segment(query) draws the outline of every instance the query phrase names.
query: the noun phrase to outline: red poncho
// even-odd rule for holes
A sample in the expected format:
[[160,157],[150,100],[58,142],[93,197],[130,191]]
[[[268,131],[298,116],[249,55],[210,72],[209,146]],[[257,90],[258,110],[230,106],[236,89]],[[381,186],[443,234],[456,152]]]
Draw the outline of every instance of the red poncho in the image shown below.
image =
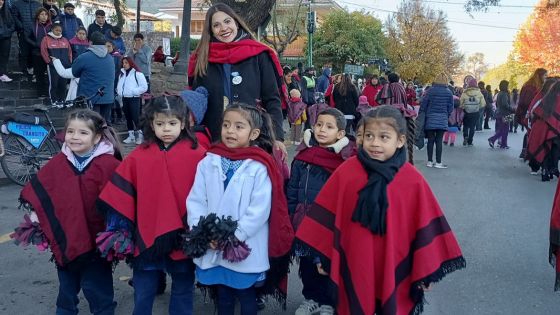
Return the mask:
[[555,194],[552,211],[550,223],[550,241],[549,256],[549,260],[552,266],[555,267],[556,273],[554,291],[560,291],[560,265],[558,262],[560,258],[560,183],[559,183]]
[[533,159],[542,164],[552,147],[552,140],[560,136],[560,114],[555,109],[550,116],[545,118],[542,106],[539,106],[533,110],[533,117],[528,139],[527,156]]
[[141,146],[132,151],[117,169],[114,175],[99,197],[98,206],[103,211],[115,211],[130,221],[135,228],[135,257],[143,253],[150,259],[158,259],[168,255],[175,260],[185,259],[183,252],[176,247],[179,234],[183,232],[186,226],[186,199],[193,184],[198,163],[204,156],[205,150],[200,146],[196,149],[191,149],[192,143],[186,140],[182,140],[163,150],[154,142],[147,147]]
[[334,172],[317,197],[314,204],[298,229],[296,237],[315,250],[321,257],[323,265],[330,265],[330,279],[336,291],[337,301],[337,313],[341,315],[372,314],[416,314],[422,312],[424,291],[418,287],[422,284],[426,286],[443,278],[446,274],[465,267],[466,264],[456,240],[428,184],[413,166],[407,163],[402,166],[393,180],[387,187],[389,206],[387,210],[387,233],[383,236],[375,235],[359,223],[351,220],[358,198],[358,192],[366,185],[368,178],[367,174],[357,158],[350,158]]
[[58,266],[64,266],[73,261],[81,255],[94,251],[96,247],[95,240],[97,233],[105,231],[105,219],[97,213],[95,202],[101,191],[119,164],[118,160],[109,154],[104,154],[94,158],[81,173],[72,166],[63,153],[59,153],[40,170],[23,189],[19,199],[30,204],[38,216],[41,228],[46,236]]

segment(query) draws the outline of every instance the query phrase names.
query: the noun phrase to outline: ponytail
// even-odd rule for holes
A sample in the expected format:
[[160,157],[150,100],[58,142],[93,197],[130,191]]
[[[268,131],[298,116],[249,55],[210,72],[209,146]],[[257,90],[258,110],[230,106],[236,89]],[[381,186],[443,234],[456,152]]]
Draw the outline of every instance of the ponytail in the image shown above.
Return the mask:
[[113,145],[114,151],[114,157],[120,161],[122,161],[123,157],[122,152],[123,152],[121,144],[117,139],[118,139],[118,137],[113,127],[108,126],[104,126],[103,128],[102,135],[102,139],[103,139],[109,142]]

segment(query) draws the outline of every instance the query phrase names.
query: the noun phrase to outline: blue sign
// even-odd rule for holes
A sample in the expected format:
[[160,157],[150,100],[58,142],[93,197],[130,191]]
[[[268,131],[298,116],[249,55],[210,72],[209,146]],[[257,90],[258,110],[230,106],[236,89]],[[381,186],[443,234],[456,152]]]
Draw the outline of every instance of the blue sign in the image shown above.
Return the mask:
[[49,135],[49,131],[44,127],[40,125],[23,124],[9,121],[7,125],[8,131],[14,134],[22,137],[28,141],[31,145],[37,149],[39,148],[43,142]]

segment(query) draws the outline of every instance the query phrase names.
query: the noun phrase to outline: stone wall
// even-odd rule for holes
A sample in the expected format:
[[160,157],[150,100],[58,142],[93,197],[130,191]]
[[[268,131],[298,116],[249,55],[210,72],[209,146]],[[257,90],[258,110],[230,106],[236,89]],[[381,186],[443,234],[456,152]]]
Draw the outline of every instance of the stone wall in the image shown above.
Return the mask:
[[[157,47],[163,45],[162,39],[165,37],[172,39],[175,35],[171,32],[150,32],[148,33],[142,33],[144,36],[144,40],[152,49],[152,51],[155,51]],[[133,32],[123,32],[121,35],[128,50],[132,47],[133,43],[133,36],[137,33]]]
[[152,63],[152,74],[150,78],[150,89],[152,94],[156,96],[160,95],[164,93],[178,93],[186,89],[187,85],[187,74],[175,74],[173,71],[173,67],[167,67],[162,63]]

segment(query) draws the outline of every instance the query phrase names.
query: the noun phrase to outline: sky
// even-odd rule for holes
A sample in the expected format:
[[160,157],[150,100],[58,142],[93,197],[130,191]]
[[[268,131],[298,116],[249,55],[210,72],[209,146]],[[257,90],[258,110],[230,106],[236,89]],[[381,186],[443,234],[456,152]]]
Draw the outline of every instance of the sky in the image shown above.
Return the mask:
[[[485,60],[491,68],[505,62],[510,51],[518,29],[526,20],[539,0],[501,0],[502,7],[490,7],[487,12],[474,12],[472,18],[464,9],[465,0],[423,0],[425,4],[436,10],[440,10],[447,14],[449,28],[452,35],[458,43],[460,50],[467,56],[477,52],[485,53]],[[341,6],[346,7],[350,10],[365,10],[372,13],[384,23],[392,13],[386,11],[397,11],[400,1],[394,0],[336,0]]]

